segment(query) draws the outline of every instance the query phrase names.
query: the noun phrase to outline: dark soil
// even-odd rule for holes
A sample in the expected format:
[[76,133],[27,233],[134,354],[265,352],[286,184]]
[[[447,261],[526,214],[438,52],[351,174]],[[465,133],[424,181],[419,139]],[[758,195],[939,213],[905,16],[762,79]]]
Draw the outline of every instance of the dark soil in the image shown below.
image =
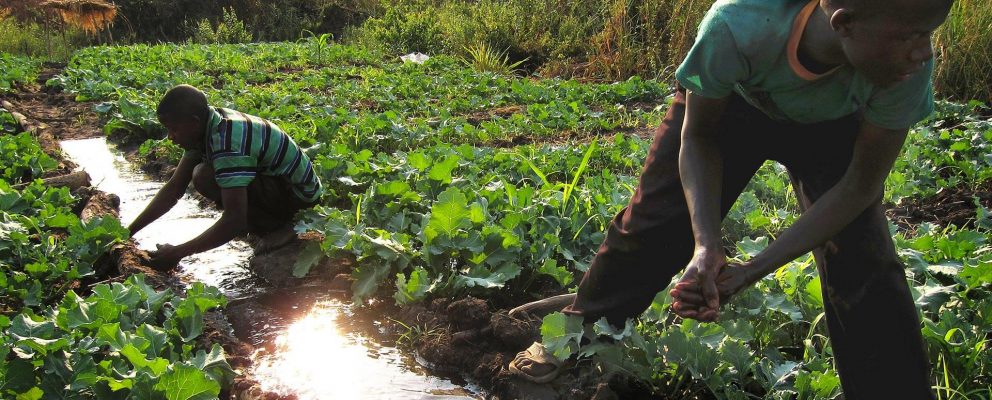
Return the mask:
[[20,91],[4,95],[2,99],[10,102],[17,112],[21,113],[36,125],[39,135],[49,131],[56,141],[62,140],[79,139],[98,137],[103,135],[99,116],[93,110],[93,106],[97,103],[89,102],[76,102],[73,95],[62,92],[58,89],[44,86],[45,81],[59,72],[57,69],[47,68],[40,74],[37,84],[24,87]]
[[509,105],[511,106],[506,106],[488,109],[475,112],[466,115],[466,118],[469,124],[478,125],[483,122],[498,118],[507,118],[514,114],[517,114],[525,112],[525,107],[518,105]]
[[926,222],[936,224],[944,227],[952,225],[962,228],[972,229],[976,227],[977,209],[975,202],[976,197],[983,207],[992,209],[992,181],[988,181],[981,184],[975,189],[963,187],[944,188],[931,197],[919,199],[904,199],[900,204],[889,207],[887,213],[890,219],[902,230],[912,232],[922,223]]

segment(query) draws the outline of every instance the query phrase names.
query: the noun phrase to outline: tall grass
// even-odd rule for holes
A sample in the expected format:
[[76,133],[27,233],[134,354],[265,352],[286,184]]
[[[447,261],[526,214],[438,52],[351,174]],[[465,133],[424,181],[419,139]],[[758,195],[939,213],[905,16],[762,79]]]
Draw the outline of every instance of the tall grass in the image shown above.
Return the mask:
[[[528,72],[535,71],[543,75],[610,80],[624,79],[633,75],[670,80],[675,68],[693,44],[699,22],[715,0],[597,0],[575,1],[553,0],[379,0],[378,6],[366,6],[374,15],[361,26],[347,31],[346,39],[366,45],[376,45],[397,53],[410,51],[443,52],[467,58],[471,56],[466,50],[484,43],[492,48],[505,49],[511,63],[527,59],[523,66]],[[962,100],[992,100],[992,10],[987,0],[956,0],[947,22],[935,34],[937,61],[935,84],[940,97]],[[373,3],[378,0],[360,0]]]
[[591,57],[592,71],[607,79],[622,79],[635,75],[670,79],[674,71],[674,67],[678,65],[693,44],[697,26],[714,0],[609,0],[604,2],[606,21],[602,29],[593,39],[596,48]]
[[943,96],[963,100],[979,99],[985,101],[992,101],[992,8],[987,0],[955,0],[948,18],[935,34],[934,44],[937,61],[935,75],[936,90]]
[[11,17],[0,17],[0,52],[33,57],[49,61],[63,62],[67,61],[75,50],[87,44],[86,36],[82,31],[73,28],[57,29],[49,28],[43,25],[31,22],[20,22]]
[[506,49],[511,61],[529,60],[523,65],[547,75],[610,79],[623,79],[634,75],[666,77],[691,45],[699,21],[714,0],[601,0],[579,1],[544,0],[481,0],[470,2],[447,0],[399,0],[383,4],[381,14],[371,18],[361,27],[350,32],[350,40],[366,44],[376,44],[396,52],[420,50],[444,51],[465,57],[464,50],[483,42],[494,48]]

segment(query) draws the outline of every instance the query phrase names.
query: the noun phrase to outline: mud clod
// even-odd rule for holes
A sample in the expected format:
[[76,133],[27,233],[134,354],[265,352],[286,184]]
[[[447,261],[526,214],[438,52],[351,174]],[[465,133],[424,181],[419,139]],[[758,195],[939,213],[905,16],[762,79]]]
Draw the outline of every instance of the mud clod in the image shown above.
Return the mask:
[[476,329],[480,328],[489,322],[491,314],[488,304],[483,300],[468,296],[470,297],[453,302],[446,307],[446,311],[452,323],[455,330],[463,330]]
[[522,320],[513,318],[504,313],[497,313],[492,315],[490,323],[492,328],[493,335],[505,346],[512,349],[516,348],[521,349],[525,348],[534,342],[540,340],[541,336],[540,332],[541,320],[537,319],[526,319]]

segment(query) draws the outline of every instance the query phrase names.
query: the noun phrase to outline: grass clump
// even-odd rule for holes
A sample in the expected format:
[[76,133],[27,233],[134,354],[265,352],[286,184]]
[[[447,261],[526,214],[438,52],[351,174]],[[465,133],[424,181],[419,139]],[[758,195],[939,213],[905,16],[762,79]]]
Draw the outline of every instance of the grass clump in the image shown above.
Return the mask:
[[937,62],[934,79],[936,88],[943,96],[963,100],[979,99],[992,102],[992,25],[992,9],[987,2],[975,0],[956,0],[946,21],[935,33],[934,46]]

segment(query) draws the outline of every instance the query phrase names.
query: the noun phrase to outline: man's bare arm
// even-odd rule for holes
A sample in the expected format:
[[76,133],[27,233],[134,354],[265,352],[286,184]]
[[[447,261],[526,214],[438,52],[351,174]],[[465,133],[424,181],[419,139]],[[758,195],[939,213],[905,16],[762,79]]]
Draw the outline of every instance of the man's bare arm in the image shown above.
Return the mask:
[[723,158],[718,142],[719,134],[717,124],[726,108],[727,98],[714,99],[698,96],[688,91],[685,117],[682,130],[679,158],[679,171],[690,216],[695,243],[695,248],[693,256],[686,268],[682,281],[698,285],[711,312],[715,313],[719,306],[719,296],[715,283],[715,279],[720,270],[726,263],[726,257],[722,246],[720,202],[723,176]]
[[146,207],[135,219],[128,228],[132,235],[136,233],[169,211],[178,201],[183,195],[192,179],[193,170],[200,161],[197,157],[183,156],[172,176],[153,198]]
[[754,282],[788,262],[818,247],[837,234],[880,197],[884,189],[884,182],[901,150],[909,129],[895,130],[882,128],[867,122],[863,122],[854,146],[853,157],[846,172],[838,182],[818,199],[798,220],[770,245],[750,262],[750,281]]
[[164,245],[152,254],[152,265],[160,269],[169,269],[175,267],[183,257],[209,250],[218,247],[247,232],[247,211],[248,203],[246,186],[237,188],[222,188],[221,193],[224,210],[221,218],[205,231],[195,238],[185,243],[176,246]]

